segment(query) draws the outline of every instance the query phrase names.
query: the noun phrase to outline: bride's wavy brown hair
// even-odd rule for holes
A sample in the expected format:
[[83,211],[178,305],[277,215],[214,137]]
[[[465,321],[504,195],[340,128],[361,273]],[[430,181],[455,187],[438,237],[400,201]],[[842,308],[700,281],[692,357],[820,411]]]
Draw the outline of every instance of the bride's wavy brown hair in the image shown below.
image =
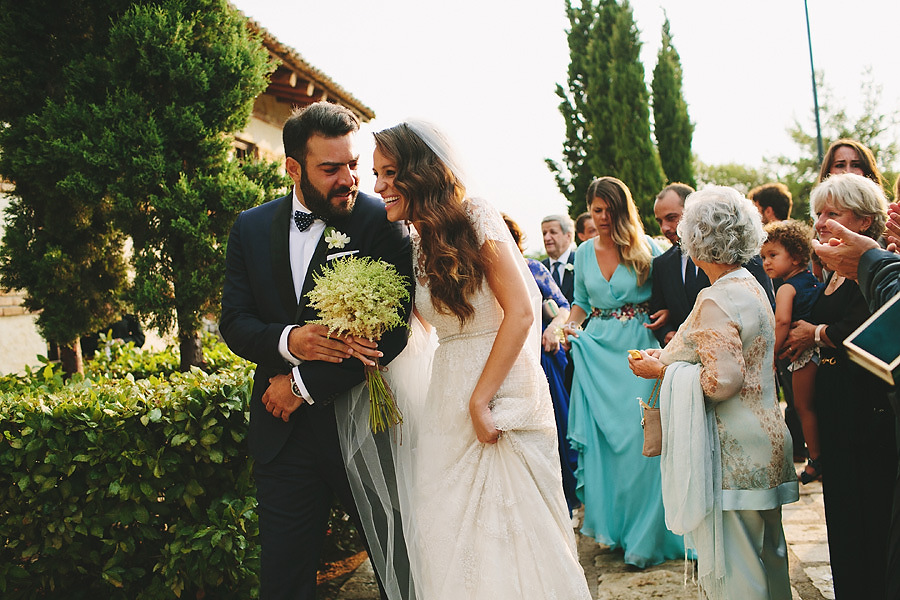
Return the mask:
[[402,123],[374,134],[376,145],[380,152],[394,161],[396,172],[393,185],[408,203],[408,216],[419,233],[424,272],[428,279],[434,306],[438,312],[455,315],[463,324],[474,315],[474,308],[469,299],[481,287],[486,271],[486,262],[475,231],[465,209],[466,192],[462,183],[419,136],[407,124]]

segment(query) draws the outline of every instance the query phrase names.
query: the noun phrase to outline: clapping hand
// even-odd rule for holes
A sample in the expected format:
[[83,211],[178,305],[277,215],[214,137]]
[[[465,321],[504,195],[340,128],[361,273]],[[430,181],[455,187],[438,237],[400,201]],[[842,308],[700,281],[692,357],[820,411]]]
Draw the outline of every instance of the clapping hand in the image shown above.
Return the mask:
[[900,252],[900,203],[894,202],[889,205],[888,218],[886,225],[887,232],[886,237],[888,243],[887,250],[894,252]]
[[851,280],[857,280],[857,272],[860,258],[868,250],[879,247],[877,242],[871,238],[851,231],[834,220],[829,219],[826,223],[828,229],[834,236],[826,243],[820,243],[814,239],[812,243],[816,253],[827,268]]

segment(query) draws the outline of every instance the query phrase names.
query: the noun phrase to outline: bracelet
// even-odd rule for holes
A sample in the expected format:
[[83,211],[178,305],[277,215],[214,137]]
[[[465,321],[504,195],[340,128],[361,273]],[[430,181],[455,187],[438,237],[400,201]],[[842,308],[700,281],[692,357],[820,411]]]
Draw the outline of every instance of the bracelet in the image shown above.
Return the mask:
[[814,341],[817,347],[825,347],[826,343],[821,339],[822,332],[823,332],[827,325],[825,324],[819,324],[815,330],[814,337]]
[[564,327],[572,329],[576,331],[581,331],[582,329],[582,325],[573,321],[570,321],[564,325]]

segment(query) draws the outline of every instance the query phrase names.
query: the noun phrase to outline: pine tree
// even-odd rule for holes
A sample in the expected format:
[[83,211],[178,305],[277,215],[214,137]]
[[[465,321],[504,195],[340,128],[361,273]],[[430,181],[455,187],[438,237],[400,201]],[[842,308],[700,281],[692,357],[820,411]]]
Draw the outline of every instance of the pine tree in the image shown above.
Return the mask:
[[669,21],[667,17],[662,27],[662,41],[653,73],[652,87],[653,99],[654,131],[662,167],[668,182],[681,182],[696,187],[691,148],[694,125],[690,121],[687,105],[682,95],[682,69],[679,55],[672,43]]
[[115,90],[102,108],[104,132],[117,143],[98,147],[98,153],[128,175],[130,181],[110,181],[110,192],[128,219],[126,226],[134,241],[135,280],[132,290],[135,307],[157,330],[169,331],[177,324],[182,369],[203,364],[200,334],[202,317],[215,312],[224,276],[224,254],[228,232],[237,213],[264,200],[264,188],[247,178],[240,164],[231,160],[230,133],[244,129],[255,97],[264,91],[272,67],[263,46],[249,36],[242,18],[223,0],[196,0],[188,6],[178,0],[168,0],[157,5],[137,6],[123,17],[111,31],[106,60],[110,63],[109,83]]

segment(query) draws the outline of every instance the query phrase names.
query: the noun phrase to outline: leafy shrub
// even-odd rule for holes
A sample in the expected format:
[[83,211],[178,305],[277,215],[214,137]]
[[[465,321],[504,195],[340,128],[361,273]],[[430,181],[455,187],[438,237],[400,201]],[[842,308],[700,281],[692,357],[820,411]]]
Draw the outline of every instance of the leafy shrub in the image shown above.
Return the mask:
[[247,598],[255,593],[257,565],[255,501],[244,437],[249,417],[247,407],[251,383],[249,367],[239,366],[210,375],[200,371],[173,374],[168,378],[73,381],[48,394],[57,383],[53,377],[0,396],[0,433],[6,443],[0,449],[0,590],[5,598],[77,597],[126,598],[168,598],[214,592],[216,598]]
[[[153,353],[126,345],[108,345],[86,363],[85,376],[66,379],[60,366],[42,358],[42,366],[0,379],[0,598],[132,598],[152,600],[179,597],[250,598],[258,596],[258,561],[256,501],[245,441],[253,366],[233,354],[216,336],[206,335],[203,340],[208,372],[178,373],[179,360],[176,348]],[[337,560],[362,549],[357,534],[339,506],[333,507],[323,560]]]

